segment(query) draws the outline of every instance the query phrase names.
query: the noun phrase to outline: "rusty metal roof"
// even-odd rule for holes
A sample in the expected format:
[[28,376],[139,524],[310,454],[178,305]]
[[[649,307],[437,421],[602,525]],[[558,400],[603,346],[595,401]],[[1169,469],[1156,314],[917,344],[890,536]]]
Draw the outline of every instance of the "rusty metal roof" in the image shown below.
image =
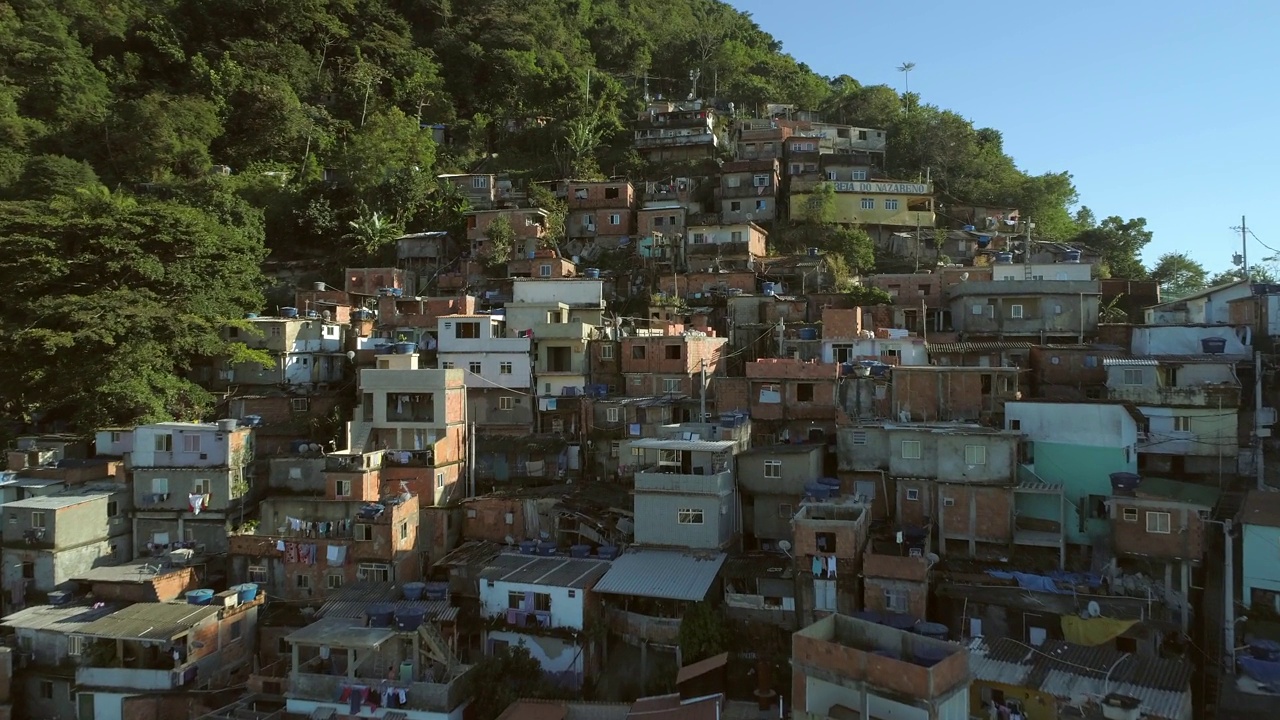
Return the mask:
[[960,342],[956,343],[926,343],[927,352],[948,353],[987,352],[1009,350],[1028,350],[1035,346],[1029,342]]

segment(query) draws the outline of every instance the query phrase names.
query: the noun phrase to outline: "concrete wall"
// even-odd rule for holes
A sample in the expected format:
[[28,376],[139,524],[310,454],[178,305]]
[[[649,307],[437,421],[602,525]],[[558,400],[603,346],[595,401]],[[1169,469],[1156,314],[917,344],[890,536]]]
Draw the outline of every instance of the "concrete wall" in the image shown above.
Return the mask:
[[488,617],[506,617],[509,606],[509,593],[534,594],[545,594],[550,596],[550,610],[552,627],[581,630],[584,622],[584,610],[586,590],[525,583],[516,583],[497,580],[490,582],[482,580],[479,589],[482,612]]
[[1280,546],[1280,528],[1246,524],[1243,529],[1243,582],[1241,599],[1246,608],[1252,607],[1254,589],[1280,594],[1280,575],[1275,562],[1276,548]]
[[[867,426],[839,429],[837,437],[838,462],[841,470],[862,472],[882,470],[895,477],[946,479],[955,482],[1008,484],[1015,478],[1018,448],[1021,437],[1015,433],[999,432],[967,432],[922,426],[917,428],[905,425],[886,427]],[[985,464],[967,464],[967,455],[969,446],[985,448]],[[914,454],[917,447],[919,457],[905,457]],[[975,449],[973,459],[981,459]]]
[[[202,507],[202,512],[223,512],[248,491],[243,467],[223,468],[196,468],[177,467],[173,468],[138,468],[134,469],[133,500],[139,511],[174,510],[190,512],[190,495],[196,492],[198,488],[209,488],[208,497]],[[156,494],[167,494],[168,498],[158,498]]]
[[[1211,512],[1213,508],[1202,508],[1155,498],[1135,498],[1116,496],[1111,499],[1109,506],[1113,551],[1118,554],[1165,560],[1184,560],[1195,564],[1204,558],[1205,547],[1206,521],[1200,517],[1200,511]],[[1169,533],[1150,532],[1147,514],[1151,512],[1160,512],[1169,514]]]
[[972,282],[953,289],[949,301],[954,329],[965,335],[1080,335],[1091,336],[1097,333],[1100,292],[1098,282],[1044,281],[1008,281]]
[[1136,445],[1138,427],[1133,417],[1122,405],[1101,403],[1040,403],[1032,401],[1014,401],[1005,404],[1005,428],[1024,434],[1029,440],[1078,445],[1089,447],[1131,448]]
[[[717,476],[688,476],[646,473],[637,475],[634,499],[635,523],[635,542],[642,545],[672,546],[699,549],[713,549],[726,547],[732,538],[737,524],[737,509],[730,476],[727,472]],[[645,487],[646,477],[663,479],[684,478],[702,483],[713,481],[718,488],[711,486],[691,492],[661,489],[655,486]],[[682,510],[701,510],[703,521],[699,524],[680,524],[679,519]]]
[[527,303],[536,304],[564,303],[570,305],[586,305],[599,306],[604,302],[603,281],[596,279],[562,279],[547,281],[530,279],[517,281],[513,285],[513,304],[518,305]]
[[[172,424],[141,426],[135,429],[134,445],[130,460],[133,468],[158,467],[170,467],[213,468],[245,464],[244,453],[250,446],[250,429],[242,428],[232,433],[221,432],[216,425]],[[188,435],[199,435],[198,448],[187,451],[184,439]],[[170,436],[170,450],[158,450],[158,436]]]

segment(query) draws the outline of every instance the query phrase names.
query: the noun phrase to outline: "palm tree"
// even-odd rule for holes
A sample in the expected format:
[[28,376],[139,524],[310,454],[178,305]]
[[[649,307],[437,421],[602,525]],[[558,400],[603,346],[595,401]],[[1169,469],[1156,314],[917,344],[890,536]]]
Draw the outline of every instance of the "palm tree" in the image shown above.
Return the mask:
[[909,73],[915,69],[915,63],[907,61],[896,69],[904,74],[905,89],[905,93],[909,94]]

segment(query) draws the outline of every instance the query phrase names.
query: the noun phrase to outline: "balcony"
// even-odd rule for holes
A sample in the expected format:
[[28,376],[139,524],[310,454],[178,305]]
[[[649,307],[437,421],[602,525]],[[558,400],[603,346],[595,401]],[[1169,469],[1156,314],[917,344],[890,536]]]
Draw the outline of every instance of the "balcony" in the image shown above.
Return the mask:
[[638,149],[708,145],[715,145],[718,141],[712,130],[699,128],[695,130],[682,131],[678,130],[662,130],[661,134],[641,136],[642,131],[638,131],[633,145]]
[[1241,386],[1229,383],[1207,385],[1174,387],[1150,385],[1121,385],[1107,388],[1108,399],[1121,400],[1141,405],[1183,407],[1221,408],[1228,409],[1239,407],[1241,399]]
[[143,691],[158,691],[175,689],[182,686],[182,677],[179,671],[169,670],[84,667],[76,668],[75,680],[78,686],[104,687]]
[[523,610],[516,608],[509,608],[506,612],[505,621],[508,625],[517,628],[552,628],[552,617],[550,611]]
[[681,618],[661,618],[614,608],[607,608],[605,612],[606,621],[610,630],[622,636],[643,641],[669,645],[677,643]]
[[[335,698],[340,697],[343,687],[358,684],[377,686],[384,676],[354,678],[354,683],[346,677],[306,673],[294,673],[291,678],[288,696],[291,709],[298,700],[315,702],[322,706],[334,707],[341,714],[346,715],[348,704],[335,702]],[[448,713],[459,706],[466,698],[465,681],[469,667],[449,683],[415,682],[406,685],[393,681],[392,686],[407,688],[407,704],[401,709],[423,712]]]
[[676,472],[671,467],[650,466],[637,469],[634,478],[636,492],[714,495],[729,494],[732,485],[731,474],[727,469],[714,474],[711,467],[695,469],[701,472],[689,473]]

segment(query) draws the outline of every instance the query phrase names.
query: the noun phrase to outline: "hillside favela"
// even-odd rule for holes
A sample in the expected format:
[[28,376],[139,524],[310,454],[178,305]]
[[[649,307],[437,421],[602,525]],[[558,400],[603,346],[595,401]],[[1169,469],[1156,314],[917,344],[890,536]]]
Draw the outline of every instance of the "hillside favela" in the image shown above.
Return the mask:
[[[0,720],[1248,720],[1280,714],[1280,445],[1273,436],[1279,403],[1280,231],[1268,202],[1280,156],[1263,125],[1229,125],[1201,82],[1259,89],[1280,55],[1263,31],[1280,27],[1280,9],[1153,20],[1132,7],[921,6],[697,0],[12,0],[0,3],[0,277],[9,289],[0,311]],[[1211,48],[1188,38],[1237,30],[1257,35]],[[1280,101],[1263,99],[1252,113],[1273,123]],[[1212,64],[1239,50],[1258,60]]]

